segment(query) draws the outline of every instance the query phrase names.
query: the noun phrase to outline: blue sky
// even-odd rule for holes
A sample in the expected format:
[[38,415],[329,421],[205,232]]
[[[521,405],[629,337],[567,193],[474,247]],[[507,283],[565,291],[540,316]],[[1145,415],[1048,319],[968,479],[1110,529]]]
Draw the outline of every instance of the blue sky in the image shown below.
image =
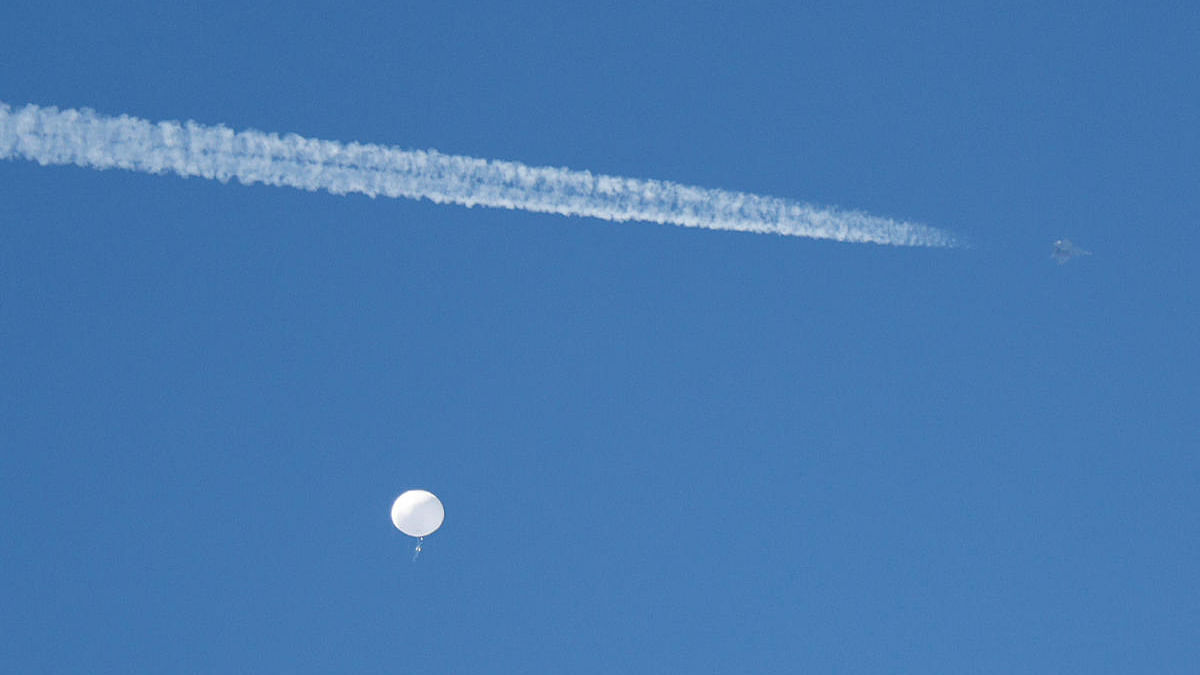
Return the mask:
[[[70,3],[14,1],[0,9],[0,100],[370,142],[775,195],[923,222],[970,238],[970,250],[898,248],[601,221],[10,161],[0,163],[0,666],[15,672],[241,671],[628,672],[1187,672],[1200,658],[1200,541],[1197,275],[1200,85],[1193,66],[1200,12],[1186,3],[840,4],[836,10],[768,5],[354,2],[347,8],[297,3]],[[448,519],[419,558],[387,519],[391,500],[405,488],[429,488],[444,500]],[[1067,236],[1095,254],[1061,266],[1049,259],[1051,242]]]

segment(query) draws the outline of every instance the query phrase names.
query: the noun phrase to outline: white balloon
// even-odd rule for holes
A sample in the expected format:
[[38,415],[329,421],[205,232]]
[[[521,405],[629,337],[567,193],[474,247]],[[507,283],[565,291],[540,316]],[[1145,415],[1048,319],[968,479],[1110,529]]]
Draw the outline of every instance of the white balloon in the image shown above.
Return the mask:
[[442,525],[444,518],[444,507],[436,496],[426,490],[410,490],[401,494],[394,502],[391,511],[391,519],[397,529],[410,536],[423,537],[433,533]]

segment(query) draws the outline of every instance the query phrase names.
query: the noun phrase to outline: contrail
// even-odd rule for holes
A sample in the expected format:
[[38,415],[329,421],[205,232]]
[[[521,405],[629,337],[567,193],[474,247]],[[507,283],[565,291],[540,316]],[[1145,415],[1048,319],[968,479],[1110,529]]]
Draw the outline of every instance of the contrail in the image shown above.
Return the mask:
[[435,151],[413,151],[371,144],[345,143],[249,130],[236,132],[226,127],[168,121],[155,123],[130,116],[105,116],[88,109],[68,110],[30,105],[14,110],[0,101],[0,159],[20,157],[46,165],[75,165],[100,169],[118,168],[157,174],[166,172],[226,181],[234,177],[244,184],[260,183],[341,194],[354,193],[421,199],[470,207],[476,205],[622,221],[640,221],[681,226],[894,245],[948,247],[959,245],[951,235],[927,226],[767,196],[689,186],[671,182],[599,175],[589,172],[443,154]]

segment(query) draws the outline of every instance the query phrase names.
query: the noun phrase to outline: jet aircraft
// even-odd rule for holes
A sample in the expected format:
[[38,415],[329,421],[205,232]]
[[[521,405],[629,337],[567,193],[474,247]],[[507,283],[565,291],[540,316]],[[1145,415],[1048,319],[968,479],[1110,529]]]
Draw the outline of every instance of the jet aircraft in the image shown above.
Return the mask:
[[1068,239],[1061,239],[1054,242],[1051,257],[1057,261],[1060,265],[1065,263],[1075,257],[1091,255],[1092,253],[1077,246]]

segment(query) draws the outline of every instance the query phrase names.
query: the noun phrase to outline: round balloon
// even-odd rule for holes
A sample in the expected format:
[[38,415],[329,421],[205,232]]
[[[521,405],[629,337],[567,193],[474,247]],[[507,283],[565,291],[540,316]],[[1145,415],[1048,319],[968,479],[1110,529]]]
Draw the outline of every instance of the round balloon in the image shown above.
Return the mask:
[[391,519],[397,529],[411,537],[424,537],[434,532],[442,525],[444,518],[444,507],[436,496],[426,490],[410,490],[401,494],[394,502],[391,511]]

